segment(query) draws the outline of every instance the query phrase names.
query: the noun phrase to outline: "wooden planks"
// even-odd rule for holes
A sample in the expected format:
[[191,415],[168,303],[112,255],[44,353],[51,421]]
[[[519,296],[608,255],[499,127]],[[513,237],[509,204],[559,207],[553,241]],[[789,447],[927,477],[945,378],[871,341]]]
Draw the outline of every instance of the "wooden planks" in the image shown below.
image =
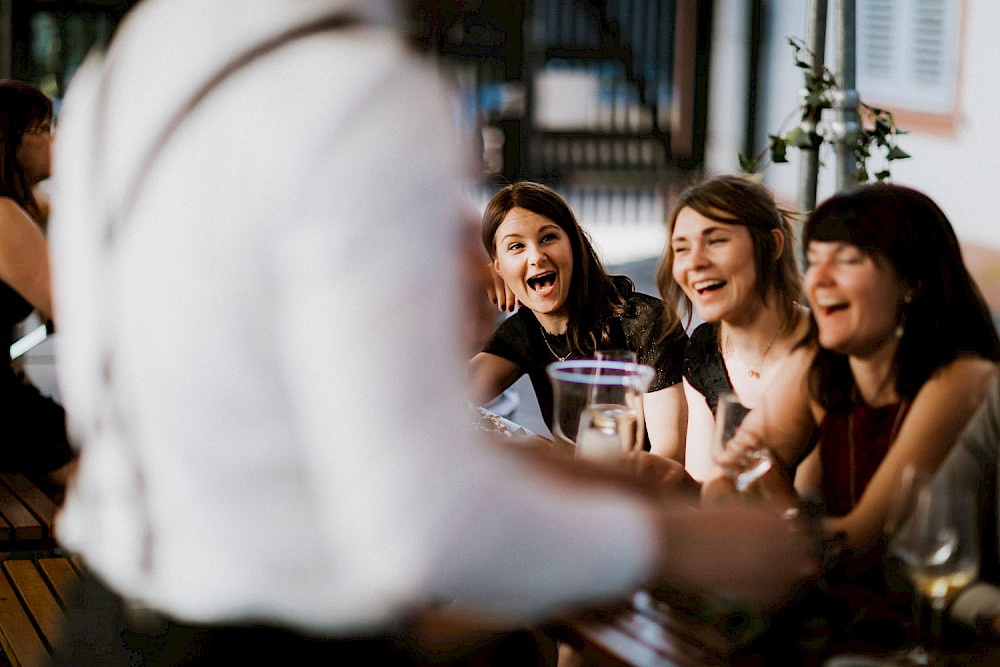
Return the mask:
[[11,559],[0,564],[0,645],[11,664],[25,666],[47,664],[52,649],[56,644],[67,619],[62,607],[81,583],[80,575],[68,559],[61,557],[48,557],[36,559]]
[[51,539],[53,522],[57,509],[56,503],[26,477],[18,473],[2,473],[0,477],[0,551],[4,551],[6,546],[16,548],[27,543],[41,543]]

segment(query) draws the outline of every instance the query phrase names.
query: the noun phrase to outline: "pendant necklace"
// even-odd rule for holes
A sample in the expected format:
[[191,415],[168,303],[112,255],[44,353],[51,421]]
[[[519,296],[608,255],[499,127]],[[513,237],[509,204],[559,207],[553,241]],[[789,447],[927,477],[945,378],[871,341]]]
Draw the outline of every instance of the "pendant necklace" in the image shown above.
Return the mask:
[[543,326],[539,323],[540,330],[542,334],[543,341],[550,352],[557,360],[561,362],[566,360],[570,356],[572,349],[570,348],[565,355],[561,356],[557,354],[550,344],[548,340],[548,335],[546,331]]
[[[761,379],[761,372],[747,364],[743,360],[737,352],[731,341],[731,338],[727,336],[727,346],[737,358],[747,369],[747,374],[749,378],[756,380]],[[764,361],[777,339],[781,331],[780,325],[774,335],[757,362],[756,366],[761,367]]]

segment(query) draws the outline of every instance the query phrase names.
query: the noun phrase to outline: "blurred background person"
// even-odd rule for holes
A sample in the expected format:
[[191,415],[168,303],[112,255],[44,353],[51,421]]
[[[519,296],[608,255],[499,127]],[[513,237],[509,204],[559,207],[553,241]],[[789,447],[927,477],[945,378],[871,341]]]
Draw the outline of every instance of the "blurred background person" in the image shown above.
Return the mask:
[[693,330],[684,356],[684,383],[688,412],[685,464],[692,476],[701,481],[710,477],[713,468],[710,447],[719,395],[733,392],[747,409],[759,408],[781,363],[808,331],[808,316],[802,302],[801,278],[793,250],[795,238],[789,224],[789,214],[780,211],[768,189],[743,177],[726,175],[711,178],[688,188],[680,195],[668,222],[669,242],[657,270],[657,283],[665,304],[665,329],[672,330],[685,315],[690,323],[693,308],[703,322]]
[[49,397],[43,396],[15,366],[9,356],[15,326],[36,310],[44,322],[53,313],[47,240],[42,231],[46,207],[36,196],[35,187],[50,176],[50,155],[54,122],[52,103],[40,90],[30,84],[9,80],[0,82],[0,320],[0,344],[9,361],[0,379],[0,406],[4,445],[0,453],[0,469],[42,474],[60,484],[64,481],[73,452],[67,441],[64,410]]
[[[682,510],[661,490],[630,476],[489,446],[469,430],[463,409],[466,390],[462,289],[478,279],[456,270],[464,258],[462,211],[455,193],[463,178],[448,92],[430,63],[416,56],[394,4],[367,0],[249,0],[239,3],[150,0],[139,5],[121,26],[104,61],[89,61],[77,74],[63,104],[51,228],[60,325],[60,379],[82,460],[58,523],[58,537],[92,572],[59,657],[64,664],[132,664],[137,661],[348,659],[381,664],[413,664],[414,620],[445,603],[467,621],[514,627],[623,595],[654,582],[712,590],[767,607],[786,596],[810,565],[807,539],[771,513],[749,509],[701,513]],[[185,44],[185,68],[161,56],[157,43]],[[748,545],[739,555],[721,546],[734,538]]]
[[545,422],[552,425],[553,395],[546,367],[557,360],[593,358],[597,350],[622,350],[634,352],[638,362],[652,366],[657,373],[642,401],[649,451],[683,463],[686,408],[681,382],[681,360],[687,335],[676,321],[663,334],[663,305],[660,299],[636,292],[632,281],[627,276],[609,275],[566,202],[557,192],[541,184],[523,181],[502,187],[488,202],[482,220],[482,242],[502,283],[494,300],[504,309],[512,294],[520,308],[500,325],[491,339],[469,363],[475,398],[482,404],[499,395],[525,373],[529,376]]

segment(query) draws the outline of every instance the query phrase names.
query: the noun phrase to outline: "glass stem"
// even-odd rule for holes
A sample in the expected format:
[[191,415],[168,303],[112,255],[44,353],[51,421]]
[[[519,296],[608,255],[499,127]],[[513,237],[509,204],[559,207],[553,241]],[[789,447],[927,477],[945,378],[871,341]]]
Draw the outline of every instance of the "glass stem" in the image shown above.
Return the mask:
[[932,611],[931,628],[931,647],[932,655],[937,655],[941,652],[943,628],[943,618],[946,601],[944,598],[935,598],[931,600]]

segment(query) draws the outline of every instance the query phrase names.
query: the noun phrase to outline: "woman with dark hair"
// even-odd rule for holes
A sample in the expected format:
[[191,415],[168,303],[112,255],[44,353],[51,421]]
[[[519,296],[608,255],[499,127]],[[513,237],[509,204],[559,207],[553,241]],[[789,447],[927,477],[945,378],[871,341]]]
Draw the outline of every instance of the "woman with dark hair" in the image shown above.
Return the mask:
[[[924,194],[898,185],[865,185],[828,199],[815,210],[805,225],[803,242],[807,265],[805,288],[813,313],[810,339],[794,351],[772,386],[763,410],[750,412],[734,441],[741,447],[769,446],[780,463],[762,486],[773,494],[780,488],[790,491],[782,472],[798,467],[794,485],[799,493],[821,498],[830,532],[841,536],[849,549],[864,552],[878,544],[904,467],[936,469],[985,395],[996,373],[1000,345],[990,312],[964,264],[956,235],[942,210]],[[812,448],[813,435],[818,433],[819,445]]]
[[0,81],[0,344],[8,358],[7,368],[0,375],[0,422],[6,446],[0,452],[0,469],[39,473],[54,472],[73,457],[65,433],[65,414],[60,406],[40,393],[14,367],[9,356],[14,326],[36,310],[46,321],[52,312],[47,242],[40,226],[44,221],[44,207],[35,196],[35,185],[49,177],[53,112],[50,100],[34,86],[19,81]]
[[691,186],[680,195],[668,223],[669,242],[657,270],[657,283],[664,302],[670,306],[663,311],[668,329],[675,327],[684,315],[689,325],[693,307],[704,322],[694,329],[686,349],[684,363],[684,386],[689,408],[685,466],[696,479],[706,479],[711,473],[710,439],[719,395],[732,392],[747,409],[758,408],[779,365],[809,328],[806,310],[801,305],[801,277],[791,248],[795,239],[786,214],[780,210],[767,188],[740,176],[718,176]]
[[681,384],[681,361],[686,337],[679,323],[663,332],[663,306],[661,300],[636,292],[629,278],[609,275],[566,202],[552,189],[534,182],[517,182],[500,189],[487,204],[482,222],[482,240],[497,273],[521,307],[502,323],[484,349],[470,361],[475,398],[485,401],[495,397],[526,372],[529,376],[546,423],[552,424],[552,389],[545,372],[547,364],[571,358],[591,358],[597,350],[620,349],[636,352],[638,362],[650,365],[657,371],[643,405],[651,452],[683,462],[686,411]]

